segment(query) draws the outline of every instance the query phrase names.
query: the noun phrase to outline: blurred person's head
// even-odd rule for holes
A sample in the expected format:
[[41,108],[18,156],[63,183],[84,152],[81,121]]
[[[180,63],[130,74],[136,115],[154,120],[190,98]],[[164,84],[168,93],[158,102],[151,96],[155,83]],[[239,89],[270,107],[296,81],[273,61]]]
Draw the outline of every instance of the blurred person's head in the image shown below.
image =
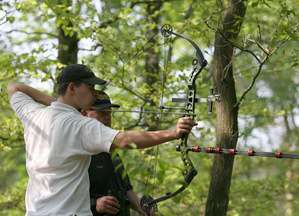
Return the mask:
[[82,112],[83,114],[89,117],[94,118],[101,122],[105,125],[109,127],[111,127],[111,109],[114,108],[119,108],[120,106],[116,104],[111,103],[111,101],[108,95],[103,91],[96,91],[95,97],[95,101],[92,106],[88,109]]

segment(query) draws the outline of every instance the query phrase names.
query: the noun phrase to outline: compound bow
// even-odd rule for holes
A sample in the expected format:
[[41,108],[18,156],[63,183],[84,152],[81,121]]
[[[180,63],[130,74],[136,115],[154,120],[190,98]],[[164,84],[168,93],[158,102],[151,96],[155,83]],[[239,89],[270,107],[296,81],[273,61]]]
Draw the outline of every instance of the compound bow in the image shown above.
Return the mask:
[[[196,52],[196,57],[192,60],[193,69],[188,79],[188,86],[186,94],[186,98],[173,98],[173,102],[185,102],[184,111],[185,115],[183,116],[188,116],[194,119],[195,105],[198,102],[208,102],[209,112],[213,111],[212,110],[212,105],[213,101],[217,100],[219,96],[217,95],[211,95],[206,98],[196,98],[196,80],[198,76],[202,71],[207,64],[207,62],[198,46],[195,42],[188,38],[173,31],[172,27],[169,25],[165,25],[161,27],[161,32],[164,37],[168,37],[172,35],[177,37],[188,41],[192,45]],[[188,154],[189,151],[188,146],[188,134],[184,134],[180,141],[179,145],[177,145],[176,150],[181,152],[181,158],[183,162],[184,166],[183,172],[184,180],[183,184],[179,188],[173,192],[169,192],[161,196],[154,199],[149,196],[144,196],[141,200],[141,204],[142,208],[148,212],[151,208],[156,207],[157,203],[168,199],[173,197],[182,192],[186,189],[193,179],[197,174],[197,171],[194,166]]]

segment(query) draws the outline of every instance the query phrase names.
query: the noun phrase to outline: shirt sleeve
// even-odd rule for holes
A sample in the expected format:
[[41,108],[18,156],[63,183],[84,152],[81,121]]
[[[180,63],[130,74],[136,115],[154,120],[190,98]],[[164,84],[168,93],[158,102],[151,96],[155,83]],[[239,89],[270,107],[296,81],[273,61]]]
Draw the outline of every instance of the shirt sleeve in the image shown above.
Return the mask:
[[105,126],[105,125],[98,121],[94,119],[86,117],[80,131],[81,131],[81,141],[83,149],[92,155],[97,154],[101,152],[107,152],[109,153],[112,143],[115,137],[119,132],[119,131],[110,128]]
[[45,106],[39,103],[34,100],[29,96],[22,92],[18,91],[12,95],[10,100],[10,104],[12,108],[16,113],[18,117],[22,122],[23,124],[27,124],[25,123],[30,120],[30,116],[36,111],[41,109],[45,107]]

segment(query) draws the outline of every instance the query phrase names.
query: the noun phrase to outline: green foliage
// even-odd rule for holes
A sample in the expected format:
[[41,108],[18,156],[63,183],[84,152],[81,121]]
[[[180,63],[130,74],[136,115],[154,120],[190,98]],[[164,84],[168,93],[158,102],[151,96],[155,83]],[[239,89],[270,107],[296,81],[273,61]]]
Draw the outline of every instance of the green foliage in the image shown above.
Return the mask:
[[[199,96],[209,95],[209,87],[212,86],[211,73],[213,65],[214,36],[227,1],[164,1],[159,10],[150,15],[147,5],[141,1],[103,1],[96,6],[93,1],[68,1],[48,0],[44,1],[24,0],[14,4],[8,3],[0,4],[0,10],[10,11],[4,20],[0,17],[1,32],[4,36],[0,38],[1,42],[0,51],[0,103],[1,107],[0,120],[0,215],[24,215],[24,194],[27,178],[25,168],[25,154],[21,124],[11,110],[5,90],[8,82],[14,80],[36,83],[40,82],[53,84],[61,65],[57,60],[57,27],[61,27],[68,36],[76,34],[81,41],[88,40],[90,47],[80,46],[79,61],[88,64],[100,77],[112,81],[107,90],[113,101],[121,104],[121,110],[137,110],[141,109],[158,110],[162,94],[164,105],[173,106],[171,98],[176,97],[186,90],[187,78],[190,72],[193,55],[193,49],[185,42],[177,39],[165,41],[156,29],[165,23],[171,24],[177,32],[187,35],[199,44],[210,64],[197,81]],[[261,135],[268,128],[279,126],[284,133],[281,143],[275,144],[287,151],[298,150],[298,129],[296,123],[298,104],[298,71],[299,67],[298,30],[298,1],[294,0],[271,1],[267,0],[248,0],[246,15],[242,25],[240,37],[234,42],[244,50],[235,49],[233,64],[238,98],[244,92],[257,72],[259,65],[254,56],[243,49],[251,50],[258,58],[263,59],[265,53],[260,49],[259,44],[267,51],[273,51],[283,40],[284,42],[264,65],[257,82],[241,104],[239,113],[241,149],[246,144],[246,140],[255,138],[253,132],[258,130]],[[237,158],[235,162],[231,185],[230,200],[228,215],[283,215],[285,211],[298,212],[298,176],[295,172],[299,166],[297,162],[279,161],[268,159]],[[157,196],[173,190],[179,186],[182,179],[182,164],[179,153],[174,150],[176,141],[155,149],[124,151],[120,152],[136,191],[139,195],[147,193]],[[203,215],[209,187],[211,165],[213,156],[207,155],[195,154],[191,156],[199,173],[187,190],[178,196],[159,205],[160,215]],[[178,116],[168,115],[147,115],[141,116],[137,113],[113,113],[113,127],[121,130],[131,128],[138,130],[149,129],[151,125],[161,129],[171,128]],[[195,131],[190,137],[190,144],[215,145],[215,114],[209,116],[205,106],[197,105],[197,119],[203,122],[204,127]],[[158,70],[150,71],[146,69],[146,62],[149,52],[158,56]],[[172,47],[171,62],[167,58],[169,48]],[[158,16],[158,24],[151,21]],[[270,139],[274,134],[266,134]],[[282,121],[285,116],[287,121]]]

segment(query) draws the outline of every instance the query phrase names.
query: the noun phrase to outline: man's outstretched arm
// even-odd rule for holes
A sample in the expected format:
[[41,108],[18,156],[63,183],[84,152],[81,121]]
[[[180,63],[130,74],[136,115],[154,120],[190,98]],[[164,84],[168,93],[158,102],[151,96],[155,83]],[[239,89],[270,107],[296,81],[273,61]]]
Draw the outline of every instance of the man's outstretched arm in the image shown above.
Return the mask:
[[118,133],[115,138],[111,147],[111,151],[115,148],[146,148],[158,145],[172,140],[180,138],[185,134],[190,133],[192,127],[196,125],[193,120],[189,117],[182,117],[177,121],[176,128],[173,130],[148,131],[127,131]]
[[56,100],[55,98],[48,95],[38,90],[24,84],[18,83],[10,83],[7,88],[8,94],[10,98],[14,93],[18,91],[22,92],[30,97],[37,102],[42,104],[48,106],[54,101]]

